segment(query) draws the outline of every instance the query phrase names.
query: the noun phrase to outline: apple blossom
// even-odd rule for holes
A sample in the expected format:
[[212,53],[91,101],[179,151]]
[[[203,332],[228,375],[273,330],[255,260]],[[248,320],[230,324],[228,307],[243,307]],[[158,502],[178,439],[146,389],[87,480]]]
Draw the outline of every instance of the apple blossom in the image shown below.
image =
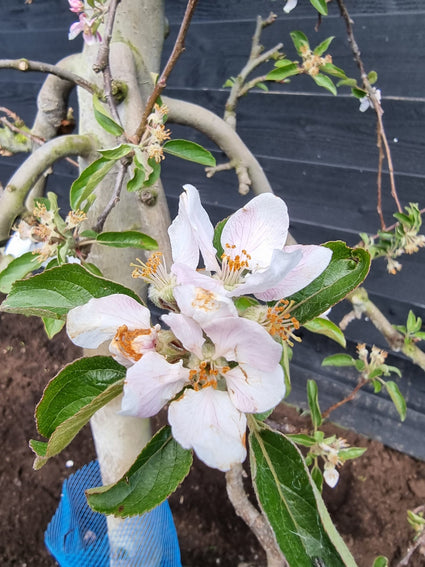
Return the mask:
[[72,342],[78,346],[90,349],[99,347],[103,342],[110,340],[109,349],[116,360],[123,365],[128,366],[137,361],[147,352],[155,350],[160,325],[150,326],[150,313],[148,309],[129,296],[121,294],[113,294],[102,298],[93,298],[87,303],[70,310],[67,317],[67,333]]
[[102,38],[100,34],[97,30],[97,20],[88,18],[86,14],[82,13],[79,16],[79,21],[73,23],[70,27],[68,37],[69,40],[74,40],[82,31],[84,41],[89,45],[91,45],[102,41]]
[[81,1],[83,0],[68,0],[69,4],[70,8],[69,6],[70,11],[75,13],[79,13],[84,11],[84,3]]
[[[180,196],[179,211],[169,230],[174,263],[172,270],[180,284],[192,284],[206,289],[217,290],[231,297],[253,294],[259,299],[267,301],[278,300],[288,296],[304,288],[323,272],[329,263],[332,253],[328,248],[312,245],[285,246],[289,224],[286,204],[278,197],[269,193],[259,195],[229,217],[221,233],[220,242],[223,252],[220,265],[217,259],[217,251],[213,244],[214,229],[201,203],[197,190],[192,185],[184,185],[185,192]],[[207,271],[215,273],[211,276],[196,271],[201,253]]]

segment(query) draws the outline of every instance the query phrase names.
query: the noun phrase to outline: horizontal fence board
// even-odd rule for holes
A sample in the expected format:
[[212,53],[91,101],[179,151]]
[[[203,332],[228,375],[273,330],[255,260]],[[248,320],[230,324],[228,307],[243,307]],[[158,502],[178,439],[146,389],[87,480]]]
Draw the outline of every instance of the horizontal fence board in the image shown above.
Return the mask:
[[[311,95],[299,96],[292,94],[252,93],[241,102],[239,109],[238,133],[254,154],[311,163],[373,169],[377,168],[378,152],[376,145],[376,119],[372,112],[359,113],[356,101],[350,98],[329,96],[315,97]],[[423,123],[425,123],[425,103],[403,101],[403,103],[389,100],[384,104],[386,131],[392,153],[395,171],[412,174],[425,175]],[[221,91],[176,89],[171,87],[167,92],[171,96],[199,104],[221,115],[228,95]]]
[[[265,17],[272,11],[283,17],[295,19],[299,17],[311,17],[315,12],[308,0],[299,0],[296,9],[288,16],[284,15],[283,10],[286,0],[256,0],[250,2],[246,0],[213,0],[199,0],[194,16],[194,21],[205,21],[216,20],[220,21],[250,19],[255,18],[259,14]],[[425,12],[422,0],[372,0],[364,2],[357,0],[346,0],[345,4],[351,15],[364,14],[394,14],[402,12]],[[182,19],[186,5],[186,0],[165,0],[167,18],[173,23]],[[332,2],[328,7],[329,16],[338,16],[339,12],[336,3]]]
[[[424,97],[423,75],[417,72],[421,67],[425,45],[423,30],[425,23],[425,9],[422,15],[404,13],[397,16],[386,15],[378,16],[358,16],[355,21],[354,32],[366,70],[375,70],[378,74],[377,86],[382,90],[383,97]],[[251,48],[251,41],[255,27],[255,21],[192,23],[185,43],[187,48],[170,79],[169,84],[176,87],[220,88],[230,76],[236,76],[246,64]],[[267,50],[281,42],[285,53],[291,60],[300,60],[290,37],[290,31],[298,29],[305,33],[314,47],[329,36],[336,36],[329,49],[335,64],[361,84],[359,72],[353,60],[352,52],[347,40],[345,25],[341,18],[325,18],[317,33],[315,29],[316,19],[279,18],[274,24],[263,31],[261,42]],[[298,91],[319,94],[327,92],[317,86],[309,76],[293,77],[288,84],[267,83],[270,89],[289,92]],[[174,42],[178,29],[177,25],[171,27],[171,33],[165,44],[164,57],[168,55]],[[273,69],[273,62],[271,61],[257,68],[249,77],[259,76]],[[340,87],[340,93],[351,93],[347,87]]]

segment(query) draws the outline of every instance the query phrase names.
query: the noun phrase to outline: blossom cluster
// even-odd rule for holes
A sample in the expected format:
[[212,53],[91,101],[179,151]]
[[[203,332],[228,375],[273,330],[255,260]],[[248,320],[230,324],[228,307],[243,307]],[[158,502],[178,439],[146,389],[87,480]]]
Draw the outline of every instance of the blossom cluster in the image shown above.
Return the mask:
[[102,38],[98,30],[98,28],[103,19],[105,11],[104,2],[100,0],[96,1],[90,14],[86,11],[83,0],[68,0],[69,4],[69,8],[71,12],[78,14],[79,20],[71,25],[68,36],[69,40],[75,39],[82,32],[84,41],[89,45],[91,45],[102,41]]
[[[285,246],[289,223],[287,208],[283,200],[271,194],[259,195],[233,214],[215,231],[194,187],[187,184],[179,202],[179,211],[169,229],[173,262],[169,269],[159,253],[154,253],[146,263],[140,262],[133,274],[150,284],[149,296],[155,304],[170,311],[160,317],[166,327],[151,324],[149,309],[128,296],[118,294],[92,300],[70,311],[67,320],[67,332],[73,343],[86,348],[96,348],[106,340],[110,341],[110,351],[116,360],[127,367],[121,414],[143,417],[153,416],[169,403],[168,418],[174,438],[186,449],[191,449],[208,465],[224,471],[246,458],[246,414],[257,414],[273,409],[285,395],[285,381],[281,364],[282,342],[290,338],[298,323],[290,314],[291,305],[285,298],[304,288],[326,268],[331,259],[331,250],[321,246]],[[249,309],[237,311],[241,296],[251,296]]]

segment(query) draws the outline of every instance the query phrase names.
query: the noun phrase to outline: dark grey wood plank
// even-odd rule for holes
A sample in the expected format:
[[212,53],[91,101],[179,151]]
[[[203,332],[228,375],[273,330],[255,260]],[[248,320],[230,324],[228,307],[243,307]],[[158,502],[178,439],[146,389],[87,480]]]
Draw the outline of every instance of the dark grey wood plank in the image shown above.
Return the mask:
[[[299,0],[297,7],[290,15],[285,16],[282,9],[287,0],[257,0],[250,2],[243,0],[214,0],[200,0],[195,11],[194,21],[211,21],[216,20],[220,21],[250,19],[255,18],[259,14],[265,17],[272,11],[283,17],[289,18],[308,17],[314,17],[314,11],[307,0]],[[357,0],[347,0],[346,5],[351,15],[364,14],[392,14],[408,12],[423,12],[424,8],[422,0],[373,0],[365,2]],[[166,13],[171,22],[180,21],[183,16],[186,4],[186,0],[166,0]],[[335,16],[339,14],[336,3],[332,2],[329,6],[329,16]]]
[[[375,70],[378,74],[378,85],[384,97],[423,97],[423,77],[418,71],[422,65],[422,57],[425,47],[425,37],[422,31],[425,24],[425,9],[422,14],[404,13],[397,16],[388,14],[380,16],[360,15],[355,19],[354,31],[367,70]],[[238,74],[244,65],[249,54],[255,22],[243,21],[194,22],[189,31],[186,43],[187,49],[169,81],[169,85],[183,87],[220,88],[230,76]],[[358,79],[359,73],[353,61],[352,53],[347,41],[344,23],[341,18],[328,18],[316,33],[314,19],[295,19],[282,18],[263,32],[262,43],[268,49],[280,42],[284,43],[284,50],[289,58],[299,60],[289,35],[291,30],[300,29],[308,36],[313,47],[329,36],[336,36],[329,50],[336,65],[344,69],[348,75]],[[275,90],[308,92],[317,94],[327,92],[315,85],[310,77],[292,77],[290,84],[270,86]],[[170,36],[166,41],[165,54],[169,53],[177,33],[178,26],[172,26]],[[273,68],[273,63],[268,63],[257,70],[255,74],[261,74]],[[341,87],[341,93],[350,93],[346,87]]]
[[[375,118],[371,111],[363,113],[358,112],[357,102],[351,98],[326,96],[316,97],[308,95],[300,96],[293,94],[253,93],[241,101],[238,130],[242,138],[255,154],[301,162],[371,169],[376,169],[378,156],[376,145]],[[425,102],[404,101],[404,102],[388,100],[384,103],[386,131],[392,151],[395,170],[404,173],[425,175],[423,124],[425,120]],[[169,88],[168,95],[200,104],[221,115],[227,96],[224,92],[207,90],[203,91]]]

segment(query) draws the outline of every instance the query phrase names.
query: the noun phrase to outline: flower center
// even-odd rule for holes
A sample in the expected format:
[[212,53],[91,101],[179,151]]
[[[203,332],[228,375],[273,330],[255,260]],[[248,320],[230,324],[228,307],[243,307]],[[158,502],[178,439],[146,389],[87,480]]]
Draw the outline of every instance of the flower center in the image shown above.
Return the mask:
[[200,362],[198,367],[190,370],[189,380],[191,381],[193,388],[197,391],[210,386],[217,390],[219,374],[223,375],[230,370],[229,366],[218,367],[211,361],[204,361],[206,360]]
[[243,249],[240,254],[235,254],[236,245],[227,243],[225,245],[225,250],[221,257],[222,262],[221,273],[221,278],[225,286],[230,288],[241,282],[245,271],[250,268],[249,263],[251,256]]
[[132,278],[140,278],[152,285],[157,289],[161,289],[169,285],[170,285],[173,276],[168,273],[163,256],[162,252],[154,252],[146,262],[146,264],[137,258],[138,264],[129,264],[135,268],[132,273]]
[[121,354],[126,358],[137,362],[142,357],[145,350],[154,348],[156,340],[156,333],[152,333],[152,329],[143,329],[129,330],[126,325],[122,325],[118,329],[111,343],[111,350],[119,352]]
[[215,311],[219,310],[219,304],[216,299],[216,295],[214,292],[201,288],[197,288],[195,297],[193,301],[192,300],[192,305],[195,309],[199,309],[206,312]]
[[300,343],[300,338],[293,334],[293,331],[299,329],[300,325],[298,321],[295,317],[291,317],[290,313],[293,303],[286,300],[282,299],[273,306],[267,309],[265,326],[270,334],[271,335],[280,337],[283,341],[287,341],[290,346],[293,346],[292,338]]

